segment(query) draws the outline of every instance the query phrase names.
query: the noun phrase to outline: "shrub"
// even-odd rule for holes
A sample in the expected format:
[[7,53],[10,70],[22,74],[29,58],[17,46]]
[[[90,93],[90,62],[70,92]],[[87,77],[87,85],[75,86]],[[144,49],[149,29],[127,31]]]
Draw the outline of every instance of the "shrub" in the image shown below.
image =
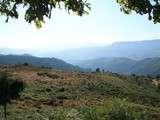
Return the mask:
[[101,117],[96,108],[92,107],[85,107],[81,109],[81,114],[83,114],[83,120],[102,120],[102,115]]
[[100,68],[97,68],[96,71],[97,73],[101,72]]
[[55,110],[49,117],[49,120],[83,120],[83,116],[80,114],[78,110],[74,109],[59,109]]
[[122,99],[115,99],[117,100],[113,100],[113,105],[112,103],[111,107],[108,112],[108,116],[107,114],[109,120],[151,120],[147,114],[146,115],[145,111],[137,111],[129,105],[126,101],[126,99],[120,100]]
[[42,76],[45,77],[46,76],[50,78],[55,79],[59,78],[59,76],[55,74],[51,74],[46,72],[38,72],[37,74],[38,76]]
[[29,66],[29,63],[26,62],[22,64],[25,66]]

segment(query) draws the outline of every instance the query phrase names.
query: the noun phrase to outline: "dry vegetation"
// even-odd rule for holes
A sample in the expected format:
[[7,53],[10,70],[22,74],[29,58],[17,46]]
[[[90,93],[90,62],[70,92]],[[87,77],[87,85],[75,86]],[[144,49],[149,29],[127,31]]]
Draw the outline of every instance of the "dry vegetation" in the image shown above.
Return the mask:
[[[127,112],[134,114],[135,118],[130,120],[160,120],[160,94],[156,91],[156,87],[152,86],[152,84],[147,86],[139,85],[135,82],[131,81],[131,76],[121,76],[116,74],[106,73],[89,73],[77,72],[54,70],[42,68],[39,68],[31,66],[16,65],[14,66],[0,66],[0,71],[8,70],[11,73],[13,78],[18,78],[22,80],[26,83],[26,87],[24,91],[23,91],[19,100],[13,101],[8,110],[8,116],[9,120],[64,120],[79,120],[79,118],[86,120],[117,120],[111,118],[113,113],[114,116],[118,114],[116,110],[124,109],[124,113]],[[77,114],[74,116],[78,119],[67,119],[66,114]],[[141,119],[141,118],[147,115],[147,118]],[[120,104],[124,104],[123,105],[122,109]],[[92,119],[91,116],[96,116]],[[115,106],[119,108],[114,109]],[[2,112],[1,117],[3,118]],[[136,113],[131,113],[134,111]],[[65,118],[60,118],[63,116]],[[128,120],[127,118],[123,120]],[[127,110],[131,109],[132,111]]]

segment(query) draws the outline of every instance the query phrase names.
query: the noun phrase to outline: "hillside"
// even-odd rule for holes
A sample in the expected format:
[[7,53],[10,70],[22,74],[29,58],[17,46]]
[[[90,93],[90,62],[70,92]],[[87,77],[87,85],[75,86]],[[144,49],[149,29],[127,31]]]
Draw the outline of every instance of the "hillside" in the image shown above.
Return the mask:
[[[7,70],[11,74],[14,79],[18,78],[24,81],[26,85],[25,89],[18,100],[12,102],[8,107],[8,111],[7,115],[9,120],[73,120],[116,120],[120,117],[128,117],[124,119],[126,120],[132,119],[130,120],[160,120],[160,94],[155,90],[157,89],[152,83],[152,78],[148,77],[139,77],[139,79],[134,76],[124,76],[116,74],[106,73],[93,73],[73,72],[47,69],[35,67],[19,65],[9,66],[4,65],[0,67],[0,71]],[[0,111],[0,117],[3,119],[2,111]]]
[[85,68],[91,68],[94,72],[96,68],[104,69],[105,71],[109,71],[122,74],[129,74],[146,75],[152,75],[157,76],[155,75],[160,75],[160,59],[159,57],[153,58],[148,58],[141,60],[133,60],[128,58],[123,58],[115,57],[111,58],[102,58],[90,60],[82,61],[76,64],[78,65]]
[[140,61],[137,62],[132,68],[132,73],[134,73],[140,75],[150,74],[151,75],[160,75],[160,58],[148,58],[144,59]]
[[47,67],[56,69],[65,70],[85,70],[77,66],[74,66],[59,59],[53,58],[44,58],[36,57],[26,54],[23,55],[0,55],[0,64],[11,64],[9,65],[18,64],[22,64],[26,63],[36,66],[43,67]]
[[98,68],[106,70],[104,71],[109,71],[117,73],[122,73],[126,74],[131,72],[130,71],[132,67],[136,62],[137,61],[126,58],[119,58],[113,57],[115,58],[102,58],[90,60],[82,61],[76,64],[78,65],[85,68],[91,68],[93,71],[97,69]]

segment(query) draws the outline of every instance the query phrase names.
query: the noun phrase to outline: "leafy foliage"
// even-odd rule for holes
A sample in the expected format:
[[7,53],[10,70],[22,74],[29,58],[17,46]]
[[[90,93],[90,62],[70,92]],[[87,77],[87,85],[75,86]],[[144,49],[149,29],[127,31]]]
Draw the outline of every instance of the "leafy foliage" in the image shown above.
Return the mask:
[[[81,16],[85,14],[88,14],[88,10],[90,10],[90,3],[86,2],[88,1],[80,0],[0,0],[0,14],[6,16],[7,16],[6,22],[8,22],[9,18],[10,17],[14,18],[18,18],[19,17],[19,13],[17,9],[22,5],[25,10],[25,20],[29,23],[34,22],[37,27],[38,28],[42,27],[42,23],[44,23],[44,17],[51,18],[52,10],[58,7],[60,8],[63,6],[70,14],[70,11],[72,11],[78,15]],[[122,11],[127,14],[131,13],[131,11],[137,11],[135,12],[142,15],[147,14],[148,14],[149,18],[149,20],[153,20],[154,23],[159,23],[160,21],[160,4],[159,0],[117,0],[121,7],[121,11]]]
[[34,22],[35,24],[38,28],[42,27],[42,23],[44,22],[44,18],[47,17],[47,18],[51,18],[51,14],[52,10],[58,7],[61,8],[63,5],[68,12],[72,11],[78,15],[81,16],[84,14],[88,14],[87,10],[90,9],[90,5],[87,1],[79,0],[0,0],[0,13],[3,15],[7,16],[7,18],[6,22],[8,22],[9,17],[16,18],[20,17],[19,16],[19,13],[17,9],[21,6],[26,10],[25,15],[25,20],[29,23]]
[[160,23],[160,1],[158,0],[117,0],[117,2],[121,5],[121,9],[124,13],[128,14],[132,12],[130,11],[135,11],[137,13],[141,15],[148,14],[148,18],[149,20],[153,20],[154,23]]

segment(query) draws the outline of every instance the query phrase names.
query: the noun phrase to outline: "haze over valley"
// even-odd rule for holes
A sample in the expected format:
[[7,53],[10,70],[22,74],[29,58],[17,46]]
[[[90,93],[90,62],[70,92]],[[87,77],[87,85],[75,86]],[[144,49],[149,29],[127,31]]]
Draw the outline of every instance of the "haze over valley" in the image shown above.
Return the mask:
[[[108,71],[123,74],[127,74],[148,75],[146,74],[153,75],[159,75],[160,73],[160,40],[147,40],[147,41],[125,42],[119,42],[111,44],[112,45],[94,47],[82,48],[60,51],[54,52],[56,51],[50,51],[43,53],[39,52],[35,53],[34,51],[24,50],[9,48],[2,48],[1,47],[0,52],[2,55],[0,57],[0,64],[22,64],[26,62],[30,64],[41,66],[55,68],[56,70],[58,65],[59,66],[63,66],[61,60],[65,61],[69,65],[70,63],[70,66],[68,66],[68,70],[80,70],[80,67],[84,69],[89,69],[87,70],[95,71],[97,67],[98,68]],[[43,58],[33,57],[29,55],[41,56]],[[66,67],[61,67],[57,69],[63,69],[66,68],[67,71],[67,67]],[[48,60],[42,63],[41,59]],[[55,62],[56,58],[59,58],[56,60],[60,62]],[[21,56],[15,56],[19,54]],[[8,55],[9,56],[2,56],[4,55]],[[10,56],[7,54],[12,54]],[[75,67],[73,66],[77,66],[77,68]]]

